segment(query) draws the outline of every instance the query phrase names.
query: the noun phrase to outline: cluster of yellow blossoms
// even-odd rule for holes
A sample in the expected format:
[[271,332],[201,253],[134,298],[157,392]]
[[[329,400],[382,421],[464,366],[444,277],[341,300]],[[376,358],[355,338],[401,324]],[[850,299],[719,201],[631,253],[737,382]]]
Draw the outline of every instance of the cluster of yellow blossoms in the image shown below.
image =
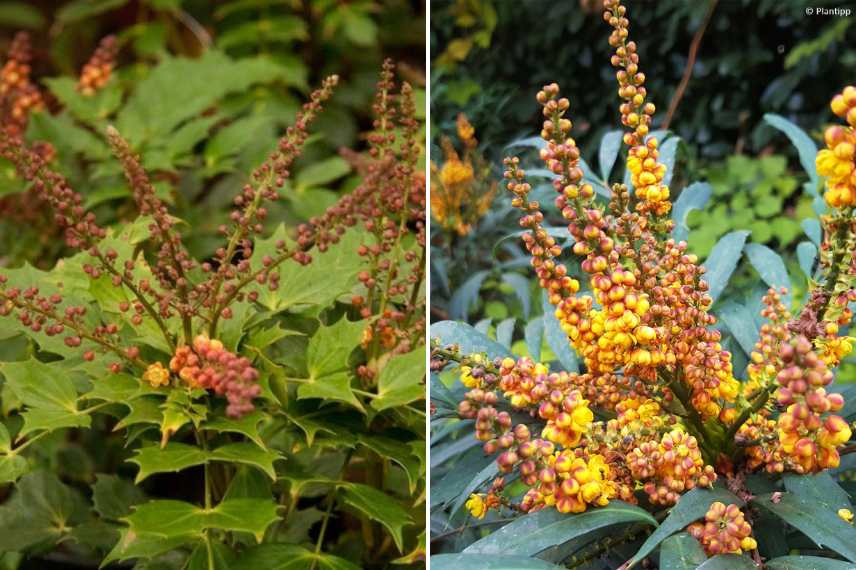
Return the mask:
[[478,144],[473,127],[464,114],[459,114],[457,121],[457,134],[464,148],[463,155],[458,153],[450,139],[444,137],[440,144],[445,158],[441,167],[431,162],[432,185],[430,200],[431,211],[434,218],[442,227],[453,231],[462,236],[468,234],[476,223],[487,213],[494,199],[497,185],[492,179],[489,165],[478,151]]
[[[523,240],[538,278],[572,347],[582,356],[585,372],[553,372],[528,358],[492,360],[483,355],[460,355],[452,348],[435,345],[433,357],[440,369],[451,359],[461,362],[462,380],[469,389],[459,407],[460,417],[476,419],[476,431],[487,453],[497,453],[501,473],[516,471],[528,489],[518,508],[527,512],[551,506],[562,512],[579,512],[617,498],[634,504],[643,498],[653,505],[674,505],[688,489],[711,486],[721,478],[742,491],[746,474],[752,471],[811,473],[838,465],[840,448],[852,437],[849,424],[834,413],[843,407],[843,397],[827,391],[834,367],[850,351],[853,339],[837,332],[852,316],[846,305],[855,298],[849,275],[856,274],[851,256],[822,254],[822,268],[831,276],[811,289],[809,307],[793,318],[774,289],[765,298],[764,323],[744,383],[735,378],[731,355],[723,346],[710,309],[713,303],[699,260],[671,238],[669,190],[662,183],[666,169],[658,162],[657,143],[649,134],[654,107],[645,101],[644,75],[639,70],[635,44],[628,41],[626,10],[618,0],[604,0],[605,18],[611,25],[623,124],[630,129],[624,137],[636,197],[622,184],[613,185],[607,206],[595,201],[593,186],[583,180],[579,149],[570,134],[569,101],[560,96],[557,84],[546,85],[536,96],[544,114],[542,161],[555,176],[556,205],[565,220],[582,271],[589,276],[587,291],[558,259],[563,250],[547,230],[539,203],[528,198],[531,188],[517,158],[506,159],[505,185],[513,193],[512,205],[522,211]],[[836,208],[854,205],[839,198],[856,186],[852,137],[856,116],[856,88],[848,88],[833,101],[833,110],[852,126],[826,133],[830,148],[818,154],[818,171],[829,177],[827,199]],[[750,525],[738,506],[714,503],[703,521],[688,527],[709,554],[740,553],[757,548]],[[856,230],[851,211],[833,214],[844,221],[833,227],[832,217],[823,218],[827,234],[841,234],[851,241]],[[486,502],[476,495],[467,506],[476,516],[484,516]],[[532,433],[533,422],[516,420],[527,414],[538,422],[540,433]],[[611,419],[596,420],[595,409],[603,410]],[[511,412],[495,409],[503,398]],[[821,250],[845,250],[825,243]]]
[[819,175],[827,177],[827,189],[824,200],[833,208],[844,208],[856,206],[856,134],[853,129],[856,125],[856,87],[849,86],[832,99],[831,108],[834,114],[846,120],[848,126],[835,125],[827,128],[824,133],[824,138],[827,148],[820,151],[816,159],[816,165]]

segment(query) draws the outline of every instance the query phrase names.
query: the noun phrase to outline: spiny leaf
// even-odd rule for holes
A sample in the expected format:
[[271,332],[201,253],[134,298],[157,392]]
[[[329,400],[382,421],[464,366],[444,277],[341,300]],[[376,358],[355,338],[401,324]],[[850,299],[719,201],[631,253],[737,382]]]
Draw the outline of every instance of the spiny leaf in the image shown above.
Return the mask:
[[397,355],[390,360],[380,372],[378,380],[378,397],[371,401],[371,406],[379,411],[394,407],[402,406],[425,398],[424,372],[426,360],[426,349],[423,345],[408,353]]
[[361,512],[373,520],[380,522],[390,533],[399,551],[403,550],[403,540],[402,533],[403,527],[413,523],[411,517],[397,501],[383,492],[367,485],[347,482],[340,485],[342,499],[347,504]]
[[131,507],[145,501],[145,495],[140,488],[130,482],[115,475],[103,474],[96,474],[96,482],[92,485],[94,510],[102,517],[113,520],[118,520],[131,513]]
[[236,563],[232,565],[231,570],[304,570],[312,567],[313,563],[318,570],[359,570],[359,567],[348,561],[329,554],[313,552],[297,545],[280,543],[278,544],[265,544],[251,548],[244,552]]

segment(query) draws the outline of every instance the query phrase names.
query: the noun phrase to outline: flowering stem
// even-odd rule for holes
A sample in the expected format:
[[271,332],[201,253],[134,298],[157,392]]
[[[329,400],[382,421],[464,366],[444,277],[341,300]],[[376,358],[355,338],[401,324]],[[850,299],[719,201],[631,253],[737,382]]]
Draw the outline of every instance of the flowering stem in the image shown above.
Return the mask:
[[726,433],[726,444],[730,445],[741,426],[750,418],[752,414],[757,413],[767,402],[770,396],[777,386],[775,384],[771,384],[759,392],[752,400],[749,406],[745,408],[735,422],[731,425]]

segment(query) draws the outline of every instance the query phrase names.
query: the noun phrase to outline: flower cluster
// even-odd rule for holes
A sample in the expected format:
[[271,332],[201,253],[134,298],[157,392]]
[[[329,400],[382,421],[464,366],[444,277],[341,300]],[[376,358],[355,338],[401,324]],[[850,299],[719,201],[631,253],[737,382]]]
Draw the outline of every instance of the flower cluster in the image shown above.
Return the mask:
[[260,394],[261,388],[257,383],[260,374],[252,365],[248,358],[239,356],[225,349],[221,341],[200,335],[194,339],[192,346],[179,346],[170,362],[170,370],[192,387],[212,390],[218,395],[225,395],[228,401],[227,415],[231,417],[240,417],[254,410],[252,400]]
[[35,110],[40,110],[44,105],[43,97],[37,86],[31,81],[30,76],[31,71],[30,64],[32,56],[29,38],[26,33],[20,32],[14,38],[9,49],[7,61],[0,72],[0,118],[3,124],[1,128],[14,135],[21,135],[26,128],[30,113]]
[[856,87],[849,86],[831,100],[831,108],[834,114],[844,119],[848,126],[835,125],[827,128],[824,132],[824,140],[827,147],[817,154],[816,163],[818,173],[828,178],[828,188],[824,196],[827,203],[834,208],[843,208],[856,206],[856,134],[853,129],[856,125]]
[[757,548],[757,541],[751,536],[752,528],[737,504],[726,505],[720,502],[714,502],[705,515],[704,522],[697,522],[690,525],[686,530],[700,542],[709,556],[714,556],[720,554],[741,554],[745,551],[750,551]]
[[[553,83],[536,94],[543,113],[541,161],[554,176],[555,203],[564,220],[584,279],[575,279],[560,259],[563,249],[547,227],[539,202],[530,199],[531,188],[516,156],[505,159],[505,184],[521,214],[522,238],[541,288],[545,291],[569,343],[582,358],[583,372],[554,371],[526,357],[491,359],[483,354],[461,354],[455,346],[432,345],[432,369],[440,370],[451,362],[461,363],[461,379],[468,389],[458,411],[462,417],[476,419],[476,435],[504,473],[516,472],[529,489],[516,507],[524,512],[552,506],[562,512],[580,512],[616,499],[669,507],[689,490],[722,482],[739,494],[746,494],[745,476],[753,471],[810,473],[837,466],[842,446],[851,438],[851,427],[837,414],[844,404],[841,395],[827,392],[833,368],[851,349],[853,339],[839,332],[853,317],[847,305],[856,299],[856,263],[852,255],[856,234],[852,207],[837,199],[828,203],[841,208],[822,218],[825,240],[821,249],[821,280],[812,286],[806,307],[794,317],[783,303],[785,291],[770,290],[764,298],[763,325],[743,383],[735,377],[731,354],[723,345],[704,268],[683,242],[673,240],[665,166],[659,161],[657,141],[649,134],[655,108],[648,100],[635,43],[629,41],[627,11],[619,0],[604,0],[605,19],[613,28],[610,38],[617,75],[628,170],[635,192],[622,183],[610,186],[584,179],[579,148],[571,135],[570,103]],[[756,549],[751,527],[737,505],[713,504],[705,519],[688,528],[709,554],[736,553]],[[828,199],[853,171],[851,131],[837,126],[829,148],[818,155],[818,167],[830,176]],[[833,102],[833,110],[850,121],[856,117],[856,89],[849,88]],[[481,511],[506,506],[502,500],[495,506],[478,505]]]
[[89,60],[84,66],[81,71],[77,86],[77,88],[84,96],[93,96],[96,92],[104,87],[109,81],[115,65],[116,57],[118,53],[118,46],[116,37],[111,35],[102,39],[97,48]]
[[432,215],[442,228],[455,231],[459,235],[466,235],[471,231],[473,226],[487,213],[495,197],[497,186],[496,182],[491,180],[491,170],[483,155],[478,150],[478,141],[475,137],[475,130],[464,114],[459,114],[456,125],[458,138],[463,146],[463,154],[459,154],[449,137],[443,137],[440,142],[444,158],[441,166],[431,163],[432,182],[430,203]]

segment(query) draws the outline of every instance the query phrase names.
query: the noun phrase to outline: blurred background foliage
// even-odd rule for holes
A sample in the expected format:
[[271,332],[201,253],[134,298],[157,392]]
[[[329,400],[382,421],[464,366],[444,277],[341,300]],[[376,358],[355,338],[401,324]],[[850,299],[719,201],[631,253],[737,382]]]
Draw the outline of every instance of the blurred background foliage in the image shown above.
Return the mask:
[[[46,100],[46,111],[32,115],[27,132],[28,140],[52,140],[62,171],[104,224],[135,216],[128,188],[115,159],[109,154],[103,135],[106,126],[113,123],[143,157],[160,193],[194,232],[187,240],[194,256],[208,257],[217,243],[215,221],[253,169],[275,145],[311,88],[329,73],[341,75],[340,88],[317,124],[282,199],[270,214],[291,224],[318,214],[358,182],[350,163],[337,150],[342,147],[361,149],[362,134],[371,129],[371,100],[382,60],[389,56],[398,62],[401,75],[416,87],[417,108],[425,109],[425,0],[235,0],[215,2],[200,0],[43,0],[0,2],[0,56],[2,60],[16,31],[28,31],[34,48],[32,73]],[[51,221],[39,215],[19,192],[23,187],[7,164],[0,164],[0,264],[14,266],[26,261],[48,267],[61,255],[62,240],[57,240]],[[86,97],[74,89],[76,78],[102,37],[116,35],[119,47],[117,67],[107,85],[94,96]]]
[[[771,282],[789,281],[795,305],[802,301],[815,266],[821,212],[814,156],[824,126],[832,120],[828,100],[853,78],[856,67],[856,28],[851,17],[807,15],[805,0],[629,0],[626,5],[651,100],[658,106],[655,122],[675,204],[676,239],[687,239],[691,250],[705,261],[724,237],[718,253],[736,257],[737,266],[716,306],[729,350],[735,350],[736,372],[741,371],[758,325],[759,299]],[[540,109],[533,97],[542,85],[556,81],[571,104],[572,134],[581,149],[586,179],[603,195],[624,176],[616,85],[600,0],[545,1],[439,0],[431,3],[431,151],[438,170],[443,167],[442,137],[455,137],[457,116],[464,112],[474,128],[494,180],[501,180],[503,156],[519,154],[556,237],[567,247],[562,219],[552,204],[554,193],[537,156]],[[541,296],[519,239],[520,229],[507,192],[500,188],[490,210],[464,234],[442,230],[435,216],[432,234],[432,320],[464,319],[520,354],[537,354],[567,370],[572,357]],[[838,378],[854,378],[854,365],[845,363]],[[811,7],[842,7],[837,2],[817,1]],[[580,272],[576,261],[567,262],[570,274]]]

